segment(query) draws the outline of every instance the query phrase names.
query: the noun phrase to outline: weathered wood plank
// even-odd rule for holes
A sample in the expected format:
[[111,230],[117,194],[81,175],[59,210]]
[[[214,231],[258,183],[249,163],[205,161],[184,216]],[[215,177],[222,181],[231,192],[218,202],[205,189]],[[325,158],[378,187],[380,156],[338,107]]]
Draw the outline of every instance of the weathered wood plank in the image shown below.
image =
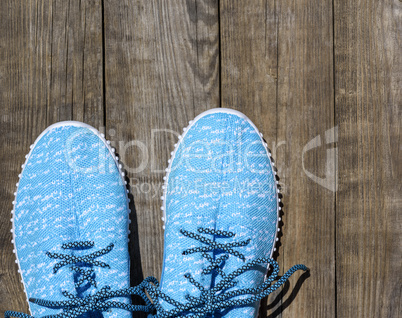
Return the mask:
[[[138,1],[92,0],[71,1],[53,0],[31,0],[24,2],[3,0],[0,12],[0,120],[0,281],[0,316],[8,309],[28,311],[12,252],[9,218],[18,174],[29,146],[47,125],[63,120],[81,120],[101,129],[106,125],[106,133],[121,154],[129,173],[134,199],[131,230],[132,285],[149,275],[160,276],[162,261],[163,235],[159,209],[163,171],[177,135],[190,119],[207,108],[220,106],[236,108],[248,115],[263,132],[276,159],[284,195],[283,235],[277,258],[283,270],[299,262],[311,267],[311,276],[294,277],[282,291],[270,297],[260,316],[279,317],[397,317],[400,311],[402,247],[398,240],[401,232],[400,210],[401,176],[400,148],[402,60],[399,53],[402,10],[399,1],[371,2],[264,0],[247,1],[211,0]],[[336,155],[334,145],[339,150],[339,171],[334,171]],[[339,190],[334,197],[335,175],[339,175]],[[307,151],[305,147],[312,139],[314,147]],[[338,144],[336,131],[330,131],[336,124],[339,132]],[[333,36],[333,22],[335,22],[335,48]]]
[[102,0],[66,1],[53,1],[48,14],[51,15],[49,25],[45,29],[49,34],[49,43],[44,39],[40,40],[46,59],[46,64],[40,67],[47,71],[48,103],[48,122],[51,123],[63,120],[72,119],[82,121],[99,128],[104,124],[103,85],[102,6]]
[[[277,160],[284,196],[284,234],[278,260],[284,270],[301,261],[311,268],[312,276],[299,291],[299,286],[305,278],[293,279],[283,295],[273,294],[268,301],[268,312],[261,311],[259,316],[282,317],[335,317],[335,302],[334,203],[335,197],[334,193],[311,181],[303,171],[302,153],[304,145],[317,135],[323,134],[334,126],[332,36],[332,1],[297,2],[289,1],[256,1],[251,3],[242,1],[221,1],[222,107],[234,107],[243,111],[260,127]],[[304,162],[306,169],[322,176],[325,167],[326,153],[317,149],[305,155]],[[299,293],[294,301],[288,306],[295,293]]]
[[100,1],[27,1],[22,3],[14,1],[2,1],[0,13],[0,98],[1,102],[0,113],[0,172],[2,179],[0,190],[0,315],[10,309],[28,312],[28,308],[12,250],[10,227],[10,221],[13,197],[16,183],[29,146],[48,125],[61,120],[83,120],[97,127],[103,125],[102,80],[102,38]]
[[217,1],[125,1],[111,1],[105,3],[106,83],[106,132],[117,148],[128,174],[134,199],[135,213],[132,217],[131,235],[132,285],[138,284],[147,275],[159,277],[161,272],[163,252],[163,234],[161,216],[161,187],[168,159],[179,134],[193,117],[208,108],[219,106],[219,37]]
[[303,284],[306,275],[298,281],[292,280],[282,306],[282,317],[336,317],[335,304],[335,210],[336,158],[334,144],[336,140],[336,131],[332,130],[334,126],[333,39],[333,13],[331,0],[297,1],[277,1],[278,19],[278,120],[278,143],[285,142],[277,151],[277,159],[283,182],[284,204],[283,269],[286,270],[294,264],[303,263],[309,267],[311,275]]
[[275,141],[277,128],[276,117],[277,83],[277,20],[275,8],[275,1],[259,0],[251,2],[222,0],[220,4],[221,50],[221,65],[222,107],[234,108],[245,113],[261,130],[268,141]]
[[399,317],[401,313],[401,300],[402,246],[400,241],[401,227],[401,174],[402,170],[401,155],[401,100],[402,66],[401,50],[402,8],[400,2],[391,0],[379,2],[367,1],[336,1],[335,6],[336,120],[339,126],[339,189],[336,202],[337,216],[336,224],[337,230],[336,242],[337,258],[337,311],[339,317]]

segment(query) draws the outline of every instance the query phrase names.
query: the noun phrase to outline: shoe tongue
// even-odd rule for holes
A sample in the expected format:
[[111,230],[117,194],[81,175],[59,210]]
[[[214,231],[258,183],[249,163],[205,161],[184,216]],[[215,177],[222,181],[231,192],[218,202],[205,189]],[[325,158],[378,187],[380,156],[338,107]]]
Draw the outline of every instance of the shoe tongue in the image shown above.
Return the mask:
[[[243,246],[236,246],[230,247],[231,251],[240,253],[237,256],[232,254],[227,251],[215,250],[214,255],[214,260],[216,260],[223,256],[228,258],[221,263],[220,268],[226,276],[237,270],[246,264],[249,260],[253,258],[252,252],[252,248],[250,248],[250,244]],[[230,244],[246,242],[249,237],[248,233],[248,229],[244,228],[244,233],[236,233],[234,237],[225,237],[215,236],[215,242],[224,245],[228,246]],[[214,271],[214,277],[215,275],[214,283],[212,287],[214,287],[218,284],[224,279],[223,276]],[[240,275],[233,280],[239,282],[237,286],[230,289],[244,288],[245,286],[240,285],[239,277],[242,277]],[[229,228],[227,229],[221,229],[231,233]],[[241,259],[244,255],[245,259]],[[227,283],[231,283],[231,281]]]

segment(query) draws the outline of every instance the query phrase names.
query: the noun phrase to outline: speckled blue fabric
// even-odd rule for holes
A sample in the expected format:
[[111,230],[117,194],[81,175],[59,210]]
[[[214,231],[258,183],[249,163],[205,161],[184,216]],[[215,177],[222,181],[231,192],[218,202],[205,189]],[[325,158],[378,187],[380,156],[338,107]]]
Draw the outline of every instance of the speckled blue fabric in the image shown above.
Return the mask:
[[[277,226],[277,190],[269,156],[261,136],[254,126],[242,114],[226,113],[222,109],[198,117],[185,133],[179,143],[171,163],[171,170],[168,175],[165,199],[166,221],[163,271],[161,281],[161,290],[174,299],[182,303],[186,303],[186,295],[200,297],[200,291],[183,276],[188,273],[207,290],[216,286],[222,278],[213,271],[207,274],[201,272],[211,263],[199,252],[183,256],[182,252],[187,249],[207,246],[203,243],[181,234],[183,230],[199,234],[200,227],[233,232],[235,237],[225,237],[207,234],[202,235],[216,242],[224,244],[251,239],[248,245],[233,248],[245,256],[245,261],[231,254],[220,268],[226,273],[230,273],[248,262],[261,257],[270,257],[274,246]],[[237,277],[237,285],[228,289],[251,288],[262,285],[267,269],[266,263],[262,266],[257,266]],[[258,303],[253,305],[228,309],[214,313],[213,317],[240,318],[257,317]],[[215,259],[228,253],[224,251],[215,250],[206,253]],[[166,311],[174,307],[164,301],[160,301]]]
[[[38,138],[28,158],[19,182],[14,211],[15,241],[16,251],[22,274],[24,286],[28,297],[50,300],[67,300],[62,294],[63,290],[82,297],[94,294],[107,284],[114,289],[129,288],[128,221],[128,203],[125,185],[112,154],[96,131],[83,127],[78,127],[79,123],[67,122],[48,130]],[[87,255],[106,248],[111,244],[115,245],[109,252],[96,258],[97,261],[107,264],[111,268],[84,264],[72,264],[62,267],[55,273],[52,268],[62,260],[48,257],[47,252],[79,256]],[[75,288],[75,284],[81,279],[83,274],[76,270],[71,270],[73,265],[87,270],[92,268],[95,272],[91,276],[96,283],[96,287],[87,281]],[[115,309],[104,313],[87,313],[85,317],[131,317],[131,313],[120,309]],[[30,309],[33,316],[55,315],[62,309],[51,309],[30,303]],[[77,241],[90,241],[94,243],[92,248],[63,249],[62,244]],[[118,298],[120,302],[131,303],[128,298]]]

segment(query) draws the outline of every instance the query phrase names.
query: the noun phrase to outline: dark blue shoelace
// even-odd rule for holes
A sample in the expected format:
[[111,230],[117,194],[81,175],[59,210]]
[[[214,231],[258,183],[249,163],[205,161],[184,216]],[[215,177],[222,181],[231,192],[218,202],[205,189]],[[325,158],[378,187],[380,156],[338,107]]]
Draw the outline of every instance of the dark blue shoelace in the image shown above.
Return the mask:
[[[242,241],[221,244],[200,234],[208,234],[228,238],[234,237],[235,233],[226,231],[204,228],[198,228],[198,233],[194,233],[184,230],[179,231],[185,236],[199,241],[205,244],[205,246],[187,249],[183,251],[183,255],[191,254],[201,252],[204,258],[208,260],[210,264],[202,273],[207,274],[214,271],[222,278],[212,289],[206,289],[198,282],[189,273],[184,276],[189,282],[200,290],[200,297],[186,296],[187,303],[182,303],[175,300],[160,290],[158,282],[152,282],[147,285],[146,289],[156,309],[157,314],[149,317],[159,318],[182,317],[201,318],[220,310],[252,304],[262,299],[277,289],[286,282],[291,275],[298,270],[308,270],[306,266],[300,264],[294,266],[285,273],[277,282],[273,283],[277,279],[279,271],[279,266],[277,262],[269,258],[260,258],[246,263],[236,270],[228,274],[223,271],[222,267],[230,255],[237,257],[245,262],[245,256],[233,248],[249,245],[250,239]],[[260,286],[252,288],[241,288],[234,290],[227,290],[237,285],[235,278],[256,266],[256,265],[269,264],[273,267],[272,272]],[[176,308],[166,311],[160,304],[160,300],[164,300]],[[207,253],[215,250],[226,253],[224,255],[215,259]]]
[[[63,295],[69,300],[63,301],[52,301],[36,299],[29,299],[33,303],[50,308],[64,309],[62,313],[41,318],[75,318],[89,311],[106,311],[112,308],[118,308],[130,311],[136,311],[151,312],[156,310],[156,315],[151,315],[147,317],[160,318],[182,317],[193,318],[203,318],[220,310],[253,304],[270,294],[286,282],[292,274],[299,270],[308,271],[307,267],[300,264],[294,266],[285,273],[277,282],[273,283],[278,277],[279,267],[277,262],[269,258],[260,258],[246,263],[236,270],[228,274],[223,271],[224,262],[232,255],[246,261],[245,256],[233,248],[249,245],[250,239],[242,241],[221,244],[200,234],[208,234],[228,238],[236,237],[233,232],[204,228],[199,228],[197,233],[181,230],[183,235],[206,244],[202,247],[192,248],[183,251],[184,255],[202,252],[203,257],[209,261],[210,265],[203,270],[202,274],[208,274],[214,271],[222,278],[212,289],[206,289],[188,273],[184,276],[189,282],[200,290],[200,297],[186,295],[186,303],[178,302],[160,290],[159,282],[153,277],[148,277],[139,286],[114,291],[108,286],[104,287],[95,294],[84,298],[80,298],[65,291]],[[273,271],[259,287],[227,290],[237,285],[235,278],[256,266],[270,264]],[[84,263],[104,267],[109,266],[94,259],[109,252],[114,247],[110,245],[104,249],[86,256],[78,257],[54,253],[47,253],[49,257],[63,260],[54,267],[55,272],[63,266],[70,264]],[[145,301],[145,305],[132,305],[109,300],[116,297],[126,297],[131,295],[138,295]],[[82,276],[80,281],[75,284],[79,286],[87,279],[91,284],[91,272],[73,265],[71,269],[79,272]],[[29,315],[17,312],[7,311],[4,317],[36,318]],[[82,244],[90,244],[92,248],[91,242],[76,242],[67,244],[63,248],[73,248],[78,247]],[[160,304],[161,299],[176,307],[171,310],[165,310]],[[226,254],[215,259],[208,253],[217,250]],[[148,292],[149,299],[145,292]]]
[[[153,310],[153,306],[142,289],[141,287],[134,287],[112,291],[109,286],[106,286],[93,295],[84,298],[80,298],[65,291],[62,294],[70,300],[63,301],[53,301],[37,299],[28,299],[33,303],[50,308],[57,309],[64,309],[63,313],[45,316],[41,318],[75,318],[85,313],[92,311],[100,311],[105,312],[112,308],[116,308],[134,312],[137,311],[151,312]],[[146,304],[147,305],[133,305],[115,301],[107,301],[113,298],[120,297],[127,297],[133,295],[137,295],[143,298]],[[26,318],[35,318],[35,317],[22,313],[11,311],[5,311],[5,318],[15,317]]]
[[[148,277],[140,286],[116,290],[111,290],[110,286],[105,286],[93,295],[88,296],[83,298],[65,291],[61,292],[68,299],[64,301],[54,301],[31,298],[28,300],[38,305],[54,309],[63,309],[63,313],[42,317],[45,318],[75,318],[90,311],[106,311],[112,308],[117,308],[129,311],[141,311],[148,312],[152,311],[154,307],[144,292],[144,285],[153,284],[158,284],[157,280],[152,277]],[[80,278],[75,284],[76,289],[86,282],[96,287],[96,283],[93,277],[94,273],[93,268],[85,269],[88,266],[98,266],[104,268],[110,268],[110,265],[95,259],[108,253],[113,249],[114,245],[110,244],[105,248],[87,255],[81,256],[76,256],[65,254],[47,252],[46,254],[49,258],[61,260],[52,268],[55,274],[62,266],[71,265],[70,269],[80,274]],[[118,297],[127,297],[133,295],[139,296],[145,301],[145,305],[133,305],[115,301],[110,301],[110,299]],[[80,241],[63,244],[62,248],[66,250],[71,249],[88,249],[94,247],[94,242],[90,241]],[[28,318],[35,318],[26,314],[13,311],[5,311],[5,318],[15,317]]]
[[[82,264],[86,266],[98,266],[104,268],[110,268],[110,266],[103,262],[94,259],[108,253],[113,249],[114,245],[115,244],[111,244],[106,247],[100,250],[84,256],[79,256],[81,257],[65,254],[47,252],[46,254],[49,258],[61,260],[60,262],[55,265],[53,269],[53,273],[56,274],[58,270],[64,266],[68,265],[77,264]],[[85,281],[87,281],[96,288],[96,282],[92,277],[94,273],[94,268],[84,269],[83,267],[74,265],[70,267],[70,270],[80,273],[81,277],[79,281],[75,285],[76,288],[80,287]],[[94,247],[94,242],[90,241],[77,241],[63,244],[61,248],[66,250],[70,249],[72,250],[81,249],[86,249]]]

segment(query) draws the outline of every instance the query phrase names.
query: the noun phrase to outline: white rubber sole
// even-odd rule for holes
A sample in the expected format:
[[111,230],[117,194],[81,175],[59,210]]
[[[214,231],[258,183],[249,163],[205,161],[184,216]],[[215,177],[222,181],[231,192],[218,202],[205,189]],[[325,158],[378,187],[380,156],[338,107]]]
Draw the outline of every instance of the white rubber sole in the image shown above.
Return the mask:
[[[127,210],[130,214],[129,204],[130,200],[128,196],[129,191],[127,187],[127,183],[124,178],[125,178],[125,174],[123,171],[123,166],[119,162],[119,157],[116,156],[114,148],[110,146],[110,141],[105,139],[105,135],[97,130],[93,127],[87,124],[81,122],[73,121],[64,121],[53,124],[43,131],[35,141],[30,147],[30,152],[24,157],[26,158],[25,163],[21,166],[22,168],[21,174],[19,174],[19,180],[20,180],[26,164],[30,157],[36,145],[43,136],[50,131],[56,128],[61,127],[70,126],[86,128],[92,132],[100,138],[109,151],[113,158],[120,175],[121,181],[126,187]],[[13,252],[15,255],[16,259],[15,261],[18,267],[18,272],[20,275],[26,297],[27,302],[29,307],[28,295],[25,286],[19,261],[18,254],[15,241],[15,228],[14,219],[15,207],[17,200],[19,181],[16,185],[16,191],[14,194],[13,209],[11,213],[12,215],[11,219],[12,227],[11,231],[13,237],[11,242],[13,245]],[[30,307],[29,308],[30,314],[32,314]],[[128,236],[130,233],[129,228],[128,230]],[[130,223],[130,219],[128,225],[128,227]]]
[[[258,128],[254,124],[247,116],[240,112],[232,109],[222,108],[215,108],[206,111],[195,117],[194,120],[190,121],[188,126],[185,128],[183,128],[183,134],[178,137],[179,141],[175,145],[175,149],[171,153],[171,157],[168,161],[168,168],[166,168],[166,174],[164,178],[164,184],[162,187],[163,191],[162,202],[161,210],[163,211],[162,221],[164,222],[163,229],[165,229],[166,215],[166,199],[168,182],[169,176],[171,169],[172,163],[175,157],[177,151],[182,140],[190,128],[195,125],[197,121],[206,116],[211,114],[220,113],[232,114],[237,116],[248,121],[248,122],[258,133],[270,160],[270,165],[274,178],[277,174],[274,168],[274,163],[271,152],[269,150],[267,144],[263,138],[263,134],[259,132]],[[279,197],[280,192],[279,187],[279,182],[275,179],[276,187],[277,211],[277,216],[276,231],[274,239],[274,243],[270,255],[271,259],[274,252],[277,250],[276,245],[279,240],[278,235],[280,231],[280,227],[279,224],[281,220],[280,214],[281,208],[280,204],[281,200]],[[269,268],[268,265],[267,272]]]

